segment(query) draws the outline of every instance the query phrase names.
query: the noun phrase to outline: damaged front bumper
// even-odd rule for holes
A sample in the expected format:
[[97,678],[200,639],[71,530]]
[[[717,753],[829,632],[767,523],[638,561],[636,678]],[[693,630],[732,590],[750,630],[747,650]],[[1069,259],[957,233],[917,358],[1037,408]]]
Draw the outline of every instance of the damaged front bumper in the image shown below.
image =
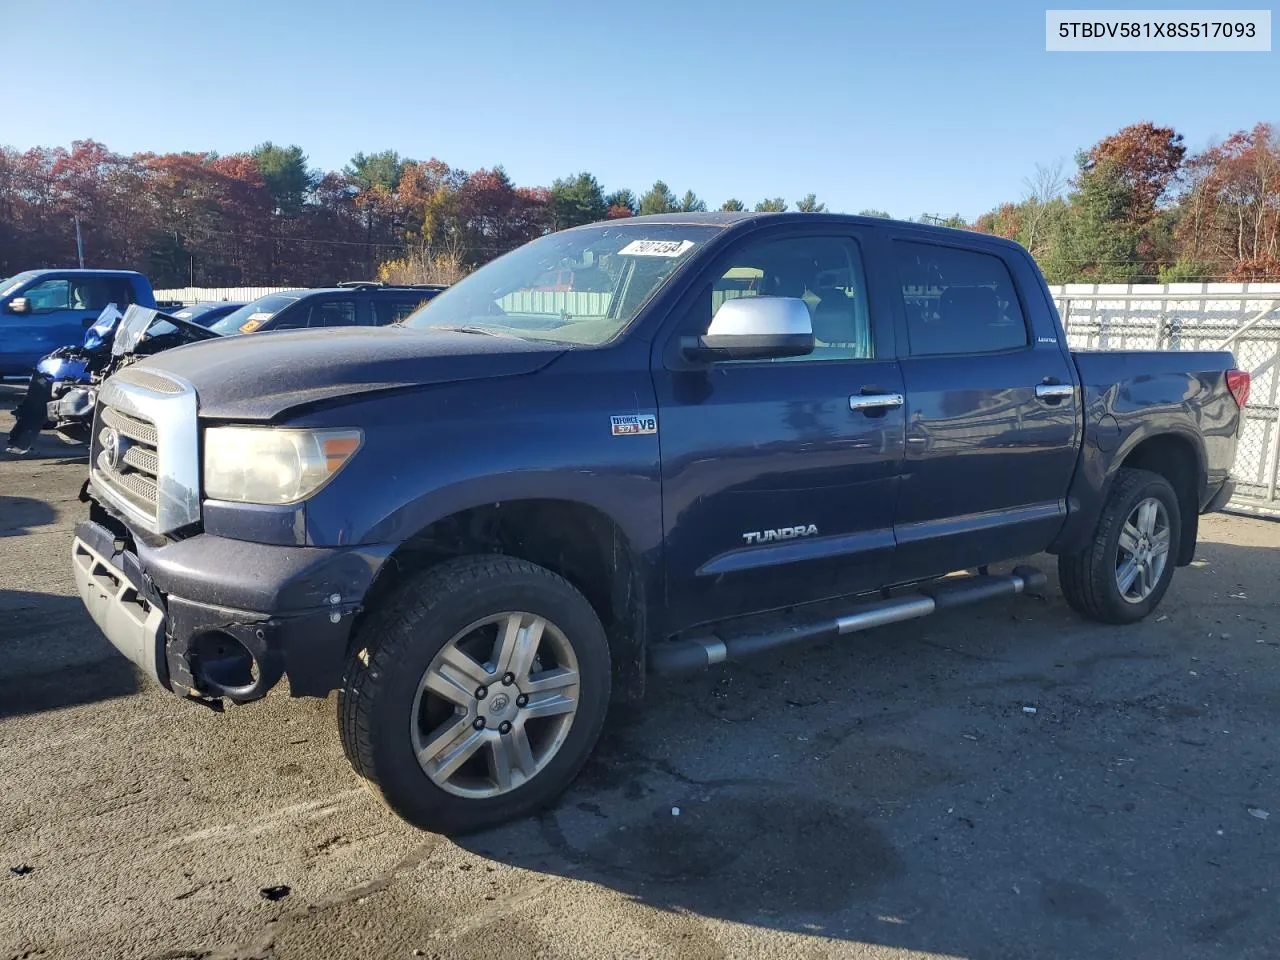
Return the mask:
[[267,545],[203,535],[152,546],[94,520],[77,524],[72,549],[73,571],[84,606],[111,643],[150,677],[177,695],[210,702],[226,698],[239,703],[260,699],[285,676],[292,695],[324,697],[340,684],[352,623],[363,598],[391,547],[322,548]]

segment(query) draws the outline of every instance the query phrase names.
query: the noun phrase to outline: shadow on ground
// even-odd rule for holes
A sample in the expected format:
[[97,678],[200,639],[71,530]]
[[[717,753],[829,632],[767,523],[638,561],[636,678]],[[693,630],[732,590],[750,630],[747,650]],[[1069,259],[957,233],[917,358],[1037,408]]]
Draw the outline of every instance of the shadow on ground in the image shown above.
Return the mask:
[[20,537],[39,527],[54,523],[57,513],[47,501],[32,498],[0,494],[0,537]]
[[0,717],[34,713],[125,696],[139,690],[138,678],[131,664],[110,646],[85,611],[78,597],[0,589]]
[[1086,623],[1069,610],[1052,583],[1046,600],[998,602],[704,675],[654,691],[641,713],[613,723],[579,780],[557,807],[535,820],[460,840],[469,850],[503,863],[604,885],[669,915],[694,915],[796,933],[965,957],[1280,956],[1280,864],[1259,852],[1270,826],[1249,809],[1280,805],[1274,735],[1280,724],[1280,645],[1271,628],[1273,605],[1267,586],[1280,571],[1280,550],[1205,543],[1207,569],[1183,568],[1159,617],[1125,629]]

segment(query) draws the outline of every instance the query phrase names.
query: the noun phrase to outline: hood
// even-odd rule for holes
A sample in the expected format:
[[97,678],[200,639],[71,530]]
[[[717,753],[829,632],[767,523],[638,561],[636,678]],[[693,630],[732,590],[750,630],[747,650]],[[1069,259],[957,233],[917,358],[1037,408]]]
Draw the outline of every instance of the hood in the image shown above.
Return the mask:
[[196,387],[201,417],[240,420],[269,420],[299,405],[392,389],[532,373],[542,368],[565,351],[558,346],[503,337],[391,327],[378,328],[340,327],[321,329],[267,332],[221,338],[177,348],[139,361],[134,367],[178,376]]

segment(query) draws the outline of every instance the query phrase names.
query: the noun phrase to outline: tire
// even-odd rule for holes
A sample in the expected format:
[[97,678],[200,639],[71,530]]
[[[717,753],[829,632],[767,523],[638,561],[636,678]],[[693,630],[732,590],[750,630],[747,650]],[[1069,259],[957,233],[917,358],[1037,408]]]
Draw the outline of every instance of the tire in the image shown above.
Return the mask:
[[[604,628],[589,602],[562,577],[532,563],[498,555],[464,557],[429,569],[400,585],[360,628],[338,698],[339,727],[344,750],[353,767],[396,814],[415,827],[447,834],[462,834],[512,820],[551,804],[574,780],[600,736],[610,701],[610,654]],[[505,683],[497,664],[504,636],[526,638],[523,646],[513,640],[507,648],[534,652],[512,655],[510,675],[522,671],[523,680]],[[458,756],[474,741],[480,744],[456,772],[445,774],[453,751],[434,748],[443,741],[455,746]],[[493,692],[477,698],[472,682]],[[576,701],[572,715],[565,720],[568,699]],[[433,759],[419,763],[418,749]],[[424,689],[430,670],[432,686]]]
[[[1168,588],[1176,565],[1181,535],[1181,516],[1176,493],[1165,478],[1150,471],[1122,468],[1118,473],[1103,509],[1092,542],[1079,552],[1059,555],[1058,566],[1062,590],[1070,606],[1086,618],[1109,624],[1127,624],[1142,620],[1157,607]],[[1139,548],[1138,556],[1150,555],[1153,559],[1148,579],[1144,583],[1141,562],[1133,584],[1122,594],[1121,583],[1128,572],[1127,561],[1134,556],[1120,542],[1132,543],[1127,525],[1140,506],[1154,501],[1160,506],[1153,511],[1156,518],[1154,534],[1138,542],[1153,544],[1148,554]],[[1161,542],[1167,547],[1157,574],[1153,558]],[[1160,538],[1161,520],[1168,537]]]

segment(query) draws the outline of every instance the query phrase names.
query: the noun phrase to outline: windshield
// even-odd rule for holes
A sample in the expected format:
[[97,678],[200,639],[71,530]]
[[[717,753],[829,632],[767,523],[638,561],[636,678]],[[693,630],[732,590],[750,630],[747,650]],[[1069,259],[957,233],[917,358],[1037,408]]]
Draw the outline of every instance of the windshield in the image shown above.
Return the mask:
[[204,318],[210,314],[214,314],[213,320],[226,315],[243,306],[240,302],[232,303],[217,301],[208,301],[193,304],[182,308],[179,312],[173,313],[173,316],[203,325],[208,325]]
[[435,297],[404,320],[403,325],[418,329],[450,329],[590,346],[610,342],[628,326],[651,295],[708,240],[720,232],[718,227],[668,224],[630,224],[626,222],[552,233],[498,258]]
[[211,324],[207,328],[221,335],[232,335],[240,333],[250,333],[258,329],[283,309],[300,299],[300,295],[282,294],[269,294],[248,303]]
[[33,275],[33,271],[26,271],[15,275],[0,282],[0,297],[6,296],[15,291],[30,279]]

